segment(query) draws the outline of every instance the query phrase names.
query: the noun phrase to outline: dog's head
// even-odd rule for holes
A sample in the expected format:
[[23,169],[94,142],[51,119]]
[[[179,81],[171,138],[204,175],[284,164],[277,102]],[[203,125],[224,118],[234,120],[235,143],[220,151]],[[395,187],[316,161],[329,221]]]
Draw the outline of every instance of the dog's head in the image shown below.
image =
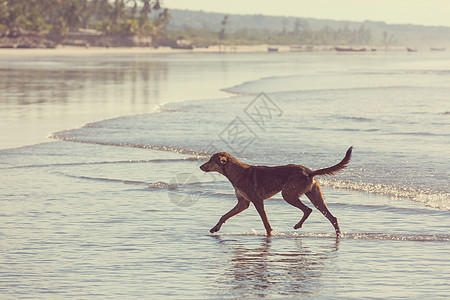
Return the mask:
[[200,169],[205,172],[218,172],[222,174],[224,169],[228,163],[232,160],[232,156],[229,154],[225,152],[220,152],[213,155],[212,155],[208,162],[207,162],[200,166]]

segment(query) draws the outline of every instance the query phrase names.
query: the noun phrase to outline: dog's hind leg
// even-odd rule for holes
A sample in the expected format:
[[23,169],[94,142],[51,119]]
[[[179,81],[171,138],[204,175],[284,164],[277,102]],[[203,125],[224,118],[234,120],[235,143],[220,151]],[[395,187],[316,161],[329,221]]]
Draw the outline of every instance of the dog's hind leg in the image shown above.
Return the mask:
[[299,196],[300,196],[299,192],[294,189],[289,188],[285,188],[282,192],[282,196],[285,201],[295,207],[299,208],[303,212],[303,216],[301,220],[294,226],[294,229],[297,229],[301,228],[306,219],[308,218],[312,211],[312,209],[308,207],[300,201]]
[[310,199],[313,204],[331,223],[334,226],[337,236],[341,236],[341,232],[338,223],[337,218],[332,215],[328,209],[327,205],[326,204],[320,187],[318,183],[314,180],[312,188],[309,192],[306,193],[306,196]]
[[228,212],[221,217],[219,221],[210,231],[212,233],[218,232],[225,221],[241,212],[249,207],[250,203],[251,202],[247,201],[244,197],[238,196],[238,202],[236,206]]

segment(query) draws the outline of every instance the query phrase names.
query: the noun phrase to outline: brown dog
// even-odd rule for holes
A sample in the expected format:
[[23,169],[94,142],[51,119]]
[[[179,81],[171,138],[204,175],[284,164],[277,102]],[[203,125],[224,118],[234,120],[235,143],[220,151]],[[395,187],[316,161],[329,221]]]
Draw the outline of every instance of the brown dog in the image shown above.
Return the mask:
[[290,204],[302,210],[304,214],[302,218],[294,227],[294,229],[301,228],[304,222],[308,217],[312,211],[312,209],[303,204],[299,199],[302,194],[306,195],[317,209],[332,223],[338,236],[342,235],[341,234],[337,220],[329,211],[325,202],[319,185],[313,176],[324,175],[332,175],[346,167],[350,160],[352,151],[352,147],[350,147],[342,161],[331,167],[313,171],[303,166],[290,164],[290,165],[270,167],[264,166],[252,166],[241,162],[226,152],[215,153],[208,162],[199,167],[201,170],[207,172],[218,172],[227,177],[235,189],[235,193],[238,200],[237,205],[227,213],[221,217],[219,221],[210,231],[212,233],[219,231],[225,221],[248,208],[252,201],[263,221],[268,236],[270,236],[272,229],[268,221],[264,207],[264,200],[273,196],[282,190],[282,198]]

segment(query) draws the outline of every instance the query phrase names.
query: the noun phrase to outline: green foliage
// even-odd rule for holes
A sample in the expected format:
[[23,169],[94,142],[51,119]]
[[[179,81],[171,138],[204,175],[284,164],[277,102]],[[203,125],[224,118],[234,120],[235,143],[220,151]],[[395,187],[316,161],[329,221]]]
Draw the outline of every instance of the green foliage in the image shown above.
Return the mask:
[[44,30],[48,28],[48,26],[44,20],[41,16],[37,11],[32,11],[29,15],[29,19],[24,19],[22,23],[24,24],[25,29],[36,31],[40,31]]
[[65,37],[68,34],[69,30],[66,22],[64,18],[63,17],[59,17],[55,22],[51,28],[49,35],[53,40],[59,41]]
[[[156,30],[155,24],[149,19],[149,15],[153,9],[160,9],[159,0],[141,0],[137,1],[125,0],[115,0],[111,1],[105,0],[0,0],[0,27],[7,28],[9,33],[16,32],[20,29],[39,31],[48,30],[50,37],[59,40],[66,36],[69,31],[76,31],[81,28],[86,28],[97,29],[108,35],[139,35],[141,36],[155,34],[165,30]],[[170,14],[167,9],[160,14],[155,22],[162,28],[165,28],[170,20]],[[134,2],[133,6],[128,5],[132,2]]]
[[124,36],[138,34],[140,31],[140,27],[138,21],[135,19],[128,19],[118,20],[114,21],[108,18],[106,18],[96,24],[96,29],[108,35],[120,35]]
[[195,29],[205,31],[209,30],[214,32],[220,36],[224,31],[223,43],[236,42],[244,42],[245,44],[264,43],[269,43],[291,45],[347,45],[371,45],[377,42],[379,33],[373,29],[372,23],[368,21],[363,23],[312,19],[292,17],[253,15],[228,15],[225,25],[222,21],[224,18],[224,14],[199,11],[172,10],[173,19],[169,28],[183,31],[186,24]]
[[[313,28],[307,21],[298,18],[290,21],[283,19],[279,27],[252,27],[248,28],[244,26],[234,27],[239,20],[231,16],[215,15],[215,21],[216,27],[204,24],[203,29],[194,28],[194,26],[176,30],[168,30],[168,25],[171,21],[171,13],[166,9],[160,10],[159,0],[0,0],[0,28],[6,28],[10,36],[18,33],[20,29],[39,31],[48,30],[50,37],[55,40],[61,40],[71,31],[76,31],[81,28],[97,29],[106,35],[113,35],[128,36],[133,35],[146,36],[151,35],[154,41],[165,39],[169,36],[187,39],[198,45],[225,44],[307,44],[311,45],[320,44],[324,45],[365,44],[370,44],[372,37],[371,32],[363,26],[348,28],[347,26],[338,28],[327,26]],[[259,24],[266,24],[265,16],[253,16],[253,21]],[[196,19],[192,19],[184,24],[194,24]],[[385,44],[392,44],[392,41],[385,37]],[[152,10],[158,13],[151,14]]]

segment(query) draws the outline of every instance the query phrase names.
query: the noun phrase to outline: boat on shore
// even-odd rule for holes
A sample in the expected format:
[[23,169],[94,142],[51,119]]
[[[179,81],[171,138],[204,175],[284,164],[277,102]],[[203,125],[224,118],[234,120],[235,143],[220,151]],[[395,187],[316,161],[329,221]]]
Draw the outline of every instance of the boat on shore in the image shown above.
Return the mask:
[[408,52],[417,52],[417,49],[415,48],[408,47],[406,48]]
[[357,49],[349,47],[334,47],[336,51],[341,52],[363,52],[367,50],[366,48],[361,48]]

